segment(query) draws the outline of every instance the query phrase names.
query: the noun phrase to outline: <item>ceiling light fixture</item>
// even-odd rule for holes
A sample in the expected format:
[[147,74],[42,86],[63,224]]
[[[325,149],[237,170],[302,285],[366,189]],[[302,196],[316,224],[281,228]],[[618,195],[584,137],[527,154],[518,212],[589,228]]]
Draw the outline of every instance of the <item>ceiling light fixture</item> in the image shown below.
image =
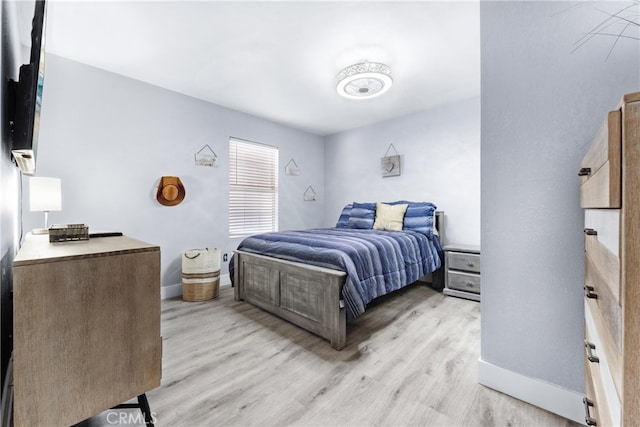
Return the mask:
[[392,85],[391,70],[389,66],[381,63],[364,61],[345,68],[337,74],[336,78],[337,84],[337,92],[342,96],[351,99],[366,99],[375,97],[384,94]]

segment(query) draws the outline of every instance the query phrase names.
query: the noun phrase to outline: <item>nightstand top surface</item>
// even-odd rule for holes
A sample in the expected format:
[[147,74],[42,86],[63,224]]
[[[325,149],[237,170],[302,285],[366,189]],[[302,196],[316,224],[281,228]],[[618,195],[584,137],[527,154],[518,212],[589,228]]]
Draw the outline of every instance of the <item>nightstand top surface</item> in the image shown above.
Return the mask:
[[480,246],[478,245],[463,244],[451,243],[453,244],[448,244],[443,247],[443,250],[448,251],[468,252],[471,253],[480,253]]
[[28,235],[13,262],[14,267],[26,265],[103,256],[107,254],[116,254],[135,253],[153,251],[159,251],[159,246],[147,243],[125,236],[93,238],[86,240],[63,242],[49,243],[49,235]]

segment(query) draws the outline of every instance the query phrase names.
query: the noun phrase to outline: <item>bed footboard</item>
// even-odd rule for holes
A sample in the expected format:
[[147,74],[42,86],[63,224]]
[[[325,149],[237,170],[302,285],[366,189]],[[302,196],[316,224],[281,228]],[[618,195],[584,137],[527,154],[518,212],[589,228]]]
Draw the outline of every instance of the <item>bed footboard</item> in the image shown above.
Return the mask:
[[243,300],[291,322],[330,341],[332,347],[338,351],[346,346],[346,313],[342,296],[342,290],[346,277],[345,272],[288,261],[241,251],[236,251],[234,255],[234,295],[236,300]]

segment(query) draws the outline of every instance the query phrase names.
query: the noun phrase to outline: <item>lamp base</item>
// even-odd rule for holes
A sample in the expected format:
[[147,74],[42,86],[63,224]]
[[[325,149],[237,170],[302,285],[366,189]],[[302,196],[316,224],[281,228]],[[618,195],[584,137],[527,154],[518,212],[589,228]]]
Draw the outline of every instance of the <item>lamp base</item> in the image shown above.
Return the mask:
[[45,228],[38,228],[32,230],[32,234],[36,235],[40,235],[49,234],[49,229]]

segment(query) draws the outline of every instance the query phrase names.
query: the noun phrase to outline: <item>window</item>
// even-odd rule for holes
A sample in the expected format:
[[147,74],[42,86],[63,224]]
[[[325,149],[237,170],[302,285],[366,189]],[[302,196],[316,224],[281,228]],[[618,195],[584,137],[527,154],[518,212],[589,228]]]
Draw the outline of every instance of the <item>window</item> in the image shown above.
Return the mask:
[[231,138],[229,142],[230,173],[229,180],[229,233],[231,238],[244,236],[278,230],[278,148],[262,144]]

